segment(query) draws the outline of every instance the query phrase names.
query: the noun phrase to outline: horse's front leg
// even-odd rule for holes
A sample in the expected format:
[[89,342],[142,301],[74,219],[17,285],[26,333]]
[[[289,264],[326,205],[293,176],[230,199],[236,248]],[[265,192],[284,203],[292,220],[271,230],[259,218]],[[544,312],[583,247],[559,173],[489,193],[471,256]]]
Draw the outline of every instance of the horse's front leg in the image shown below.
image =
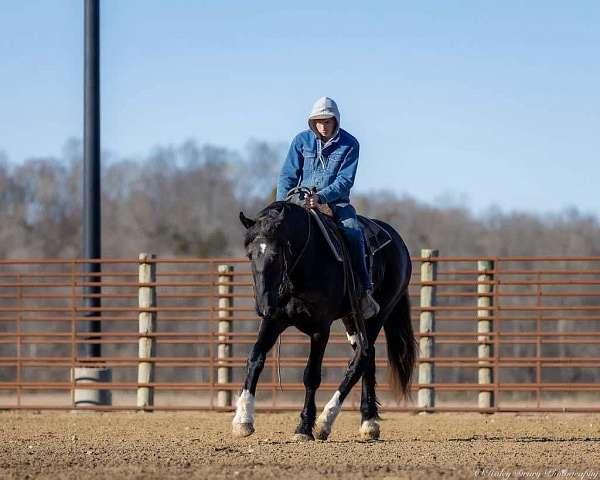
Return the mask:
[[306,390],[304,407],[300,415],[300,422],[295,431],[295,438],[302,441],[309,440],[315,440],[312,432],[316,417],[316,409],[315,396],[321,382],[321,370],[322,362],[326,346],[328,342],[330,331],[329,326],[327,329],[322,331],[316,332],[310,335],[311,339],[311,343],[310,352],[306,368],[305,368],[303,381]]
[[254,415],[255,395],[258,379],[264,367],[266,356],[285,327],[273,320],[264,319],[260,325],[257,340],[250,353],[247,363],[247,373],[237,405],[236,412],[232,422],[232,432],[234,436],[244,437],[250,435],[254,432]]

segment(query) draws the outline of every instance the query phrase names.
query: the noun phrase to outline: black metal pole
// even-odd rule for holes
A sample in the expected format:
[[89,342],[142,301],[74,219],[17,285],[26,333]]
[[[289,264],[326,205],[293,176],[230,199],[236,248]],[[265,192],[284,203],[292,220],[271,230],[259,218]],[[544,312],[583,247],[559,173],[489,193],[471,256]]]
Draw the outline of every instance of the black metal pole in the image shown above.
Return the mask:
[[[83,253],[85,259],[101,259],[101,203],[100,194],[101,190],[100,169],[100,83],[99,0],[84,0],[85,4],[84,49],[84,170]],[[90,318],[86,326],[86,332],[96,333],[101,331],[100,311],[89,311],[89,308],[100,308],[101,302],[99,295],[102,289],[97,285],[84,287],[84,298],[85,316]],[[81,354],[86,357],[101,357],[101,343],[87,343],[82,345]],[[85,273],[95,274],[101,271],[101,263],[85,263]],[[100,276],[90,275],[85,277],[88,282],[100,282]],[[97,336],[90,335],[89,339],[97,339]]]

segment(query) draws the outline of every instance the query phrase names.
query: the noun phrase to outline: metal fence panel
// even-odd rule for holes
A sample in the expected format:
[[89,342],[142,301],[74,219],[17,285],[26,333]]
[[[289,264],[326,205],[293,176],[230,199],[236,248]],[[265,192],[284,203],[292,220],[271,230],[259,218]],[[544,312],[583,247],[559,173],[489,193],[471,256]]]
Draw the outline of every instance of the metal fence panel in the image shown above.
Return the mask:
[[[142,258],[102,260],[100,313],[103,331],[92,338],[78,327],[87,320],[84,287],[89,285],[83,267],[89,260],[0,260],[0,409],[73,409],[77,390],[111,390],[113,404],[77,407],[106,410],[156,410],[229,409],[244,375],[246,356],[254,340],[259,320],[255,313],[249,264],[245,258],[185,259]],[[418,364],[431,366],[431,375],[417,376],[412,389],[431,393],[430,403],[407,401],[396,403],[391,396],[384,372],[387,363],[383,333],[377,342],[378,391],[384,410],[421,411],[600,411],[600,257],[416,257],[411,288],[413,326],[421,345],[429,345]],[[293,328],[282,336],[281,357],[282,389],[278,387],[276,368],[277,348],[270,353],[256,393],[259,409],[299,409],[303,396],[302,376],[308,351],[309,339]],[[337,387],[352,352],[340,322],[336,322],[323,363],[323,380],[317,401],[325,401]],[[110,369],[110,381],[85,383],[78,381],[73,371],[84,368]],[[92,342],[102,344],[103,358],[80,357],[80,345]],[[433,262],[432,277],[420,279],[421,262]],[[154,278],[140,277],[141,263],[155,266]],[[358,408],[360,388],[355,388],[347,403],[350,408]],[[420,328],[419,318],[434,318],[430,330]],[[434,296],[422,295],[433,290]]]

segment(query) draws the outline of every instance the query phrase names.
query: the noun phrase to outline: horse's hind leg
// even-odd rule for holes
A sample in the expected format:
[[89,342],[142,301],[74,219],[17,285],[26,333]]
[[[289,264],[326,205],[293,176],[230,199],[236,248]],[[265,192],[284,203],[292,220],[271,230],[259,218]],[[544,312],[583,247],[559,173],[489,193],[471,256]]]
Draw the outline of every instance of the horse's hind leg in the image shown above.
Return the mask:
[[344,378],[336,391],[330,400],[325,406],[323,411],[317,419],[315,432],[318,439],[323,440],[327,439],[331,431],[334,422],[342,407],[343,402],[360,377],[364,367],[365,359],[360,348],[354,349],[354,355],[347,368]]
[[247,374],[242,391],[237,403],[236,413],[232,421],[232,432],[234,436],[244,437],[250,435],[254,432],[254,413],[255,395],[258,379],[264,367],[265,359],[268,352],[273,346],[277,338],[284,329],[280,324],[271,320],[263,320],[261,323],[256,343],[253,347],[248,359],[247,366]]
[[303,379],[306,391],[304,407],[300,415],[300,422],[295,431],[295,438],[302,441],[309,440],[315,440],[312,431],[314,426],[316,414],[315,394],[321,383],[321,367],[323,357],[329,336],[329,327],[325,330],[311,334],[311,345],[309,357],[304,373]]
[[[376,377],[375,350],[374,346],[367,353],[362,379],[362,390],[360,410],[361,412],[361,421],[360,434],[362,438],[370,440],[375,440],[379,438],[380,430],[379,424],[378,405],[376,394]],[[382,323],[377,316],[371,320],[367,327],[369,340],[373,339],[373,345],[381,329]]]
[[[316,437],[322,440],[327,439],[330,433],[334,422],[341,409],[343,402],[366,369],[372,365],[371,371],[373,382],[367,382],[369,390],[373,392],[372,398],[373,402],[369,403],[369,408],[363,412],[363,418],[364,420],[365,411],[368,416],[374,407],[375,415],[371,416],[367,419],[375,421],[377,414],[375,391],[374,368],[375,354],[374,343],[382,325],[378,316],[371,318],[367,323],[367,337],[368,343],[366,355],[363,355],[357,344],[353,342],[354,354],[346,370],[344,377],[337,390],[326,406],[316,422]],[[362,411],[362,401],[361,403],[361,413]]]

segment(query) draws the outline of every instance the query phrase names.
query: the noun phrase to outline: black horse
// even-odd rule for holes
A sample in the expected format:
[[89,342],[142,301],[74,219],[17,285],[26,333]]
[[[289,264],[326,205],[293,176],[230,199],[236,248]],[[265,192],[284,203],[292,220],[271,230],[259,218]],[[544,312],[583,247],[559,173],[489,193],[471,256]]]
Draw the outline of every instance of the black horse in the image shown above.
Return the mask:
[[[411,324],[408,288],[412,268],[407,247],[397,232],[385,222],[377,221],[390,234],[392,241],[374,255],[373,270],[374,296],[381,308],[379,314],[365,321],[366,342],[357,341],[359,333],[348,320],[351,307],[342,264],[335,259],[314,219],[307,209],[292,203],[279,201],[271,204],[260,212],[255,220],[247,218],[240,211],[240,220],[246,228],[245,245],[252,269],[257,313],[262,318],[256,342],[249,356],[246,376],[233,421],[233,435],[246,436],[254,433],[254,407],[256,386],[267,355],[281,333],[289,326],[294,326],[310,337],[310,352],[303,379],[306,390],[305,403],[294,435],[301,440],[313,440],[313,427],[318,439],[327,439],[342,403],[362,375],[361,420],[360,434],[365,438],[374,439],[379,438],[378,405],[375,389],[375,341],[383,325],[387,341],[387,354],[391,368],[390,380],[395,392],[400,396],[409,394],[410,381],[416,356],[416,345]],[[348,338],[354,349],[353,357],[337,390],[317,420],[316,415],[315,395],[321,381],[321,365],[333,321],[341,318],[345,321]]]

